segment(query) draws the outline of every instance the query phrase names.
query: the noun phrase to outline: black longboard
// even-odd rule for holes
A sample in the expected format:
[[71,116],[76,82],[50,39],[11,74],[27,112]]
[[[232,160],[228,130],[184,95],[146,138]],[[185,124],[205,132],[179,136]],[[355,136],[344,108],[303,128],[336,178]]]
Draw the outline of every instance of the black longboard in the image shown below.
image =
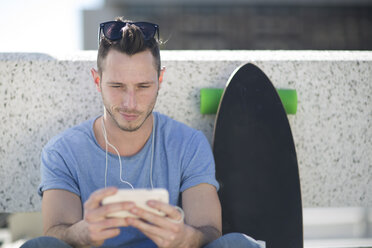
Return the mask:
[[266,75],[255,65],[248,63],[235,70],[231,76],[223,93],[216,117],[213,144],[213,149],[216,165],[216,176],[221,186],[219,193],[222,206],[223,222],[223,233],[242,232],[255,239],[266,241],[266,248],[303,248],[303,242],[302,205],[298,166],[293,138],[287,116],[276,90]]

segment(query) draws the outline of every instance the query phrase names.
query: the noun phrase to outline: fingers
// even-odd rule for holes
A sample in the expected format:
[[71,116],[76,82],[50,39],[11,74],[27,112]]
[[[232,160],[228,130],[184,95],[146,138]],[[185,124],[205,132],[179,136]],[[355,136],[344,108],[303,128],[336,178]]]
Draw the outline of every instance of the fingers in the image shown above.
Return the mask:
[[[157,247],[181,247],[178,245],[174,245],[174,244],[177,238],[176,237],[178,236],[174,235],[165,235],[160,236],[160,235],[144,231],[143,233],[152,240],[159,246]],[[177,241],[176,244],[178,243]],[[172,243],[173,245],[171,245]]]
[[92,193],[88,200],[84,203],[84,209],[86,210],[98,208],[100,206],[101,202],[104,198],[108,196],[113,195],[117,192],[118,189],[114,187],[109,187],[107,188],[101,189],[96,191]]
[[157,235],[151,234],[153,233],[144,232],[144,234],[152,240],[160,247],[170,247],[170,246],[175,239],[174,236],[167,236],[164,238],[161,237]]
[[158,201],[150,200],[152,201],[148,201],[147,203],[149,206],[162,212],[165,213],[168,218],[177,222],[177,221],[181,221],[183,217],[183,214],[176,208],[168,204]]
[[85,211],[85,215],[84,217],[86,221],[91,222],[96,222],[106,218],[106,216],[112,213],[125,210],[128,211],[133,208],[135,204],[131,202],[119,202],[121,203],[116,203],[108,204],[104,206],[101,206],[97,208],[88,210]]
[[129,225],[124,218],[107,218],[108,215],[119,211],[128,211],[136,205],[132,202],[125,202],[113,203],[105,205],[101,205],[103,199],[116,193],[118,189],[113,187],[108,188],[100,189],[92,193],[88,200],[84,204],[84,217],[83,222],[85,227],[84,228],[83,236],[87,243],[91,245],[96,245],[100,246],[106,239],[112,238],[120,234],[120,230],[119,227],[124,227]]
[[[127,224],[134,227],[138,229],[157,244],[160,247],[179,247],[183,241],[185,237],[185,224],[183,223],[183,217],[181,213],[174,207],[168,204],[157,201],[148,201],[147,204],[151,207],[160,211],[166,214],[166,216],[160,216],[152,212],[147,211],[138,207],[134,207],[129,211],[133,214],[139,218],[130,217],[126,218]],[[182,220],[181,222],[176,223],[177,220]]]
[[165,237],[163,238],[175,237],[175,232],[174,234],[173,230],[167,229],[163,227],[161,228],[155,225],[148,223],[147,223],[140,219],[129,217],[127,218],[126,219],[127,223],[134,227],[135,227],[142,231],[142,232],[150,234],[156,236]]
[[[171,222],[167,219],[168,217],[159,216],[159,215],[150,212],[142,209],[138,207],[133,207],[135,208],[130,209],[130,212],[141,219],[153,224],[149,226],[156,226],[176,232],[179,230],[179,226],[176,224]],[[131,225],[137,224],[136,225],[135,227],[140,228],[144,227],[147,228],[148,224],[142,221],[140,221],[134,218],[127,218],[128,224]],[[142,223],[146,224],[146,226],[142,225]],[[148,229],[143,229],[143,230],[147,230]]]
[[105,219],[108,214],[113,213],[124,210],[129,210],[136,205],[131,202],[125,202],[115,203],[109,204],[102,206],[101,205],[102,200],[106,197],[114,194],[117,192],[117,188],[112,187],[98,190],[94,192],[84,204],[84,219],[89,222],[94,223],[92,222],[97,222]]
[[[182,226],[178,225],[174,228],[174,226],[172,229],[168,229],[163,226],[159,226],[147,223],[140,219],[128,217],[126,219],[129,225],[134,227],[138,229],[149,238],[154,241],[157,245],[159,247],[167,247],[171,245],[169,244],[174,244],[177,238],[179,239],[180,235],[184,236],[181,234]],[[159,217],[165,219],[165,222],[169,223],[171,223],[164,218],[164,217]],[[178,247],[178,245],[172,245],[172,247]]]
[[96,233],[106,229],[111,229],[119,227],[127,226],[127,222],[125,219],[121,218],[114,218],[110,219],[107,219],[97,222],[90,224],[88,230],[92,233]]
[[98,232],[90,232],[89,237],[91,241],[90,243],[93,244],[99,244],[99,247],[103,242],[104,240],[115,237],[120,234],[120,229],[118,228],[112,228],[114,229],[110,229],[102,230]]

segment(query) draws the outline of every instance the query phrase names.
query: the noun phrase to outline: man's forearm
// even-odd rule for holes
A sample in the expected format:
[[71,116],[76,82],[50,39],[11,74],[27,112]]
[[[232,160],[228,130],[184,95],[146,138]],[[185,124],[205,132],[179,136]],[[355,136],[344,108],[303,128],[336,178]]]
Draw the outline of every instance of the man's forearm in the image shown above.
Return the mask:
[[216,228],[212,226],[202,226],[198,227],[192,226],[201,234],[199,237],[198,247],[202,247],[207,244],[213,241],[218,238],[222,235],[221,231],[220,231]]
[[67,243],[73,247],[88,247],[85,243],[83,239],[81,233],[82,235],[81,228],[82,223],[81,221],[74,224],[60,224],[50,227],[45,233],[45,235],[54,237],[59,239]]

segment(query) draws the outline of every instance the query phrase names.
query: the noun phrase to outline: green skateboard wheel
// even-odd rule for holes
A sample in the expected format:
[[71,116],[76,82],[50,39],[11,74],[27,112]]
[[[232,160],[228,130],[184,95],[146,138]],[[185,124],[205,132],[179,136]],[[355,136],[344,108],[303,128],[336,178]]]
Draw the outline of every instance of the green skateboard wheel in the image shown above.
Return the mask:
[[[221,99],[224,89],[218,88],[202,88],[200,91],[200,114],[216,114],[218,109],[219,103]],[[297,110],[297,91],[293,89],[277,89],[277,91],[287,114],[292,114],[292,115],[296,114]]]
[[223,89],[215,88],[204,88],[200,90],[200,98],[201,96],[200,103],[200,112],[203,114],[216,114],[217,112],[220,100],[223,93]]
[[296,114],[297,110],[297,91],[293,89],[277,89],[278,94],[282,102],[284,108],[287,114],[292,114],[292,115]]

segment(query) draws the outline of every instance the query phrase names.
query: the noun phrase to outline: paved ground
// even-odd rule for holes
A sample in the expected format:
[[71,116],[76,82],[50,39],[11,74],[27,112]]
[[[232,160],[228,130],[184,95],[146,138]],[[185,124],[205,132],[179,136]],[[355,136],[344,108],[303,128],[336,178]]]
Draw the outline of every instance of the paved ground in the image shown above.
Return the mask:
[[[304,226],[305,248],[372,248],[372,209],[356,208],[306,208],[304,211]],[[7,219],[8,224],[7,228],[0,228],[0,248],[18,248],[29,238],[36,237],[42,235],[41,220],[41,213],[22,213],[9,215]],[[17,241],[12,242],[12,238]]]

